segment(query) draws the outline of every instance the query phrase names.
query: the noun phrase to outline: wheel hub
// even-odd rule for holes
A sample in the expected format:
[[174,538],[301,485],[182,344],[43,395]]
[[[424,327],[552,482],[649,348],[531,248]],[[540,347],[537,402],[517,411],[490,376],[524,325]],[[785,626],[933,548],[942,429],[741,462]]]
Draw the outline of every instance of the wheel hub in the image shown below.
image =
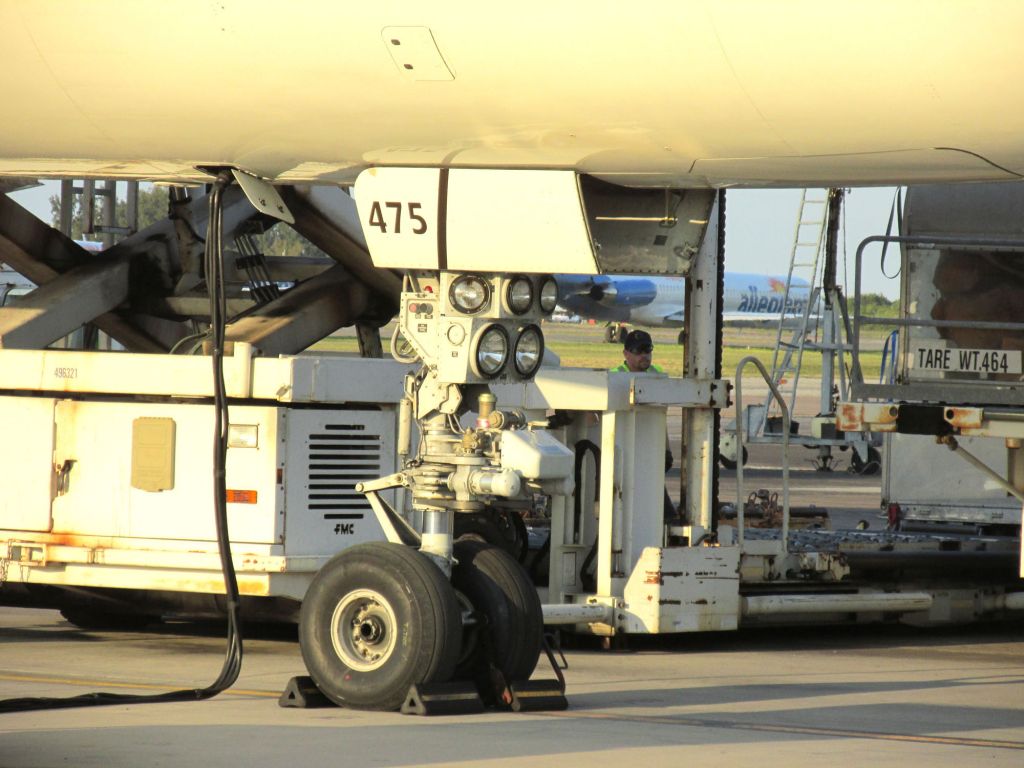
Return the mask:
[[397,642],[397,619],[391,606],[381,594],[373,590],[363,589],[348,593],[339,601],[332,615],[331,626],[332,643],[336,653],[349,668],[360,671],[372,671],[386,663],[394,650]]

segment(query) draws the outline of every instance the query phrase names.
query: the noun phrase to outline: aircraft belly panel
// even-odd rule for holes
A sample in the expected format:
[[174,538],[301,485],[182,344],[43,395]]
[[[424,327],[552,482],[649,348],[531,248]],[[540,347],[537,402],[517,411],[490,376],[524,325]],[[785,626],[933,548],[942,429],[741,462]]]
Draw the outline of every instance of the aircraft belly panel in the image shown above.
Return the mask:
[[[278,181],[351,181],[369,165],[564,169],[590,174],[624,185],[655,187],[740,183],[753,185],[934,180],[938,178],[1000,178],[1024,171],[1024,107],[1015,89],[1024,76],[1018,43],[1024,7],[997,1],[945,5],[926,14],[912,1],[860,3],[855,9],[811,0],[793,2],[784,14],[770,3],[639,2],[628,15],[613,6],[579,9],[527,0],[491,18],[451,4],[303,2],[282,15],[277,5],[236,0],[190,5],[186,13],[167,3],[129,3],[101,0],[54,9],[35,0],[9,0],[0,5],[5,52],[0,88],[6,99],[1,174],[90,174],[111,178],[203,178],[193,166],[232,165]],[[952,156],[970,152],[993,161],[972,166]],[[891,35],[878,35],[878,17],[884,13]],[[896,72],[899,88],[880,89]],[[187,47],[214,57],[179,54]]]

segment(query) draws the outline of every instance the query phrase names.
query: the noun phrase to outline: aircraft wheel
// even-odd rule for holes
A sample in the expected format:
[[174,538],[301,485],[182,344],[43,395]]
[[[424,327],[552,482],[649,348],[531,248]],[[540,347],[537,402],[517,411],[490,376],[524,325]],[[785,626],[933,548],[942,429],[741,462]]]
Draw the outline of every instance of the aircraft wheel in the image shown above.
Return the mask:
[[860,458],[860,454],[855,450],[851,452],[850,469],[854,473],[866,476],[871,476],[877,474],[880,470],[880,465],[881,457],[879,451],[873,447],[868,446],[868,458],[866,462]]
[[686,335],[685,330],[681,330],[677,337],[677,343],[680,345],[684,345],[686,342]]
[[604,331],[604,341],[607,343],[613,343],[617,341],[617,328],[614,326],[607,326]]
[[461,614],[455,594],[441,570],[422,553],[399,544],[375,542],[351,547],[332,558],[314,578],[302,603],[299,628],[300,649],[309,674],[323,693],[339,706],[362,709],[398,710],[412,683],[445,682],[453,676],[461,645]]
[[474,541],[463,540],[455,543],[454,554],[458,562],[453,572],[452,584],[482,618],[482,622],[467,630],[457,675],[462,676],[472,675],[490,656],[495,665],[509,681],[528,679],[537,664],[543,641],[543,617],[537,592],[525,570],[505,550]]
[[487,509],[478,513],[463,513],[455,515],[453,534],[456,540],[462,539],[483,542],[502,548],[518,561],[522,562],[527,554],[528,546],[528,534],[521,516],[513,510]]

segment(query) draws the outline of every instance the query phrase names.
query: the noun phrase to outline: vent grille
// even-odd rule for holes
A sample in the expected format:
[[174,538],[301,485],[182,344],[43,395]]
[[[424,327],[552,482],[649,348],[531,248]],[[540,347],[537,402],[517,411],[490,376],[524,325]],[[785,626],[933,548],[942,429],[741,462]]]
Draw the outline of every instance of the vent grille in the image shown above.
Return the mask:
[[322,513],[324,520],[360,520],[371,509],[364,495],[355,490],[356,484],[380,477],[382,464],[381,449],[381,435],[361,424],[327,424],[308,436],[307,509]]

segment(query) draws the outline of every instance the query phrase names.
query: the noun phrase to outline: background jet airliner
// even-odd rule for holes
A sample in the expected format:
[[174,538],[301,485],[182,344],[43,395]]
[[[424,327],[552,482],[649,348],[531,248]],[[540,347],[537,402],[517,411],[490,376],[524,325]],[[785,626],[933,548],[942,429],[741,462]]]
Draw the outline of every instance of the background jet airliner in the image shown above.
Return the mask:
[[[628,323],[651,327],[682,327],[684,323],[684,303],[685,283],[683,278],[633,275],[618,276],[604,275],[560,275],[555,276],[559,291],[559,306],[581,316],[618,323]],[[788,301],[785,294],[786,278],[781,276],[726,271],[724,279],[723,320],[749,320],[776,323],[780,318],[799,317],[805,312],[810,296],[810,287],[806,280],[794,277]],[[616,340],[614,329],[605,338],[610,341]]]

